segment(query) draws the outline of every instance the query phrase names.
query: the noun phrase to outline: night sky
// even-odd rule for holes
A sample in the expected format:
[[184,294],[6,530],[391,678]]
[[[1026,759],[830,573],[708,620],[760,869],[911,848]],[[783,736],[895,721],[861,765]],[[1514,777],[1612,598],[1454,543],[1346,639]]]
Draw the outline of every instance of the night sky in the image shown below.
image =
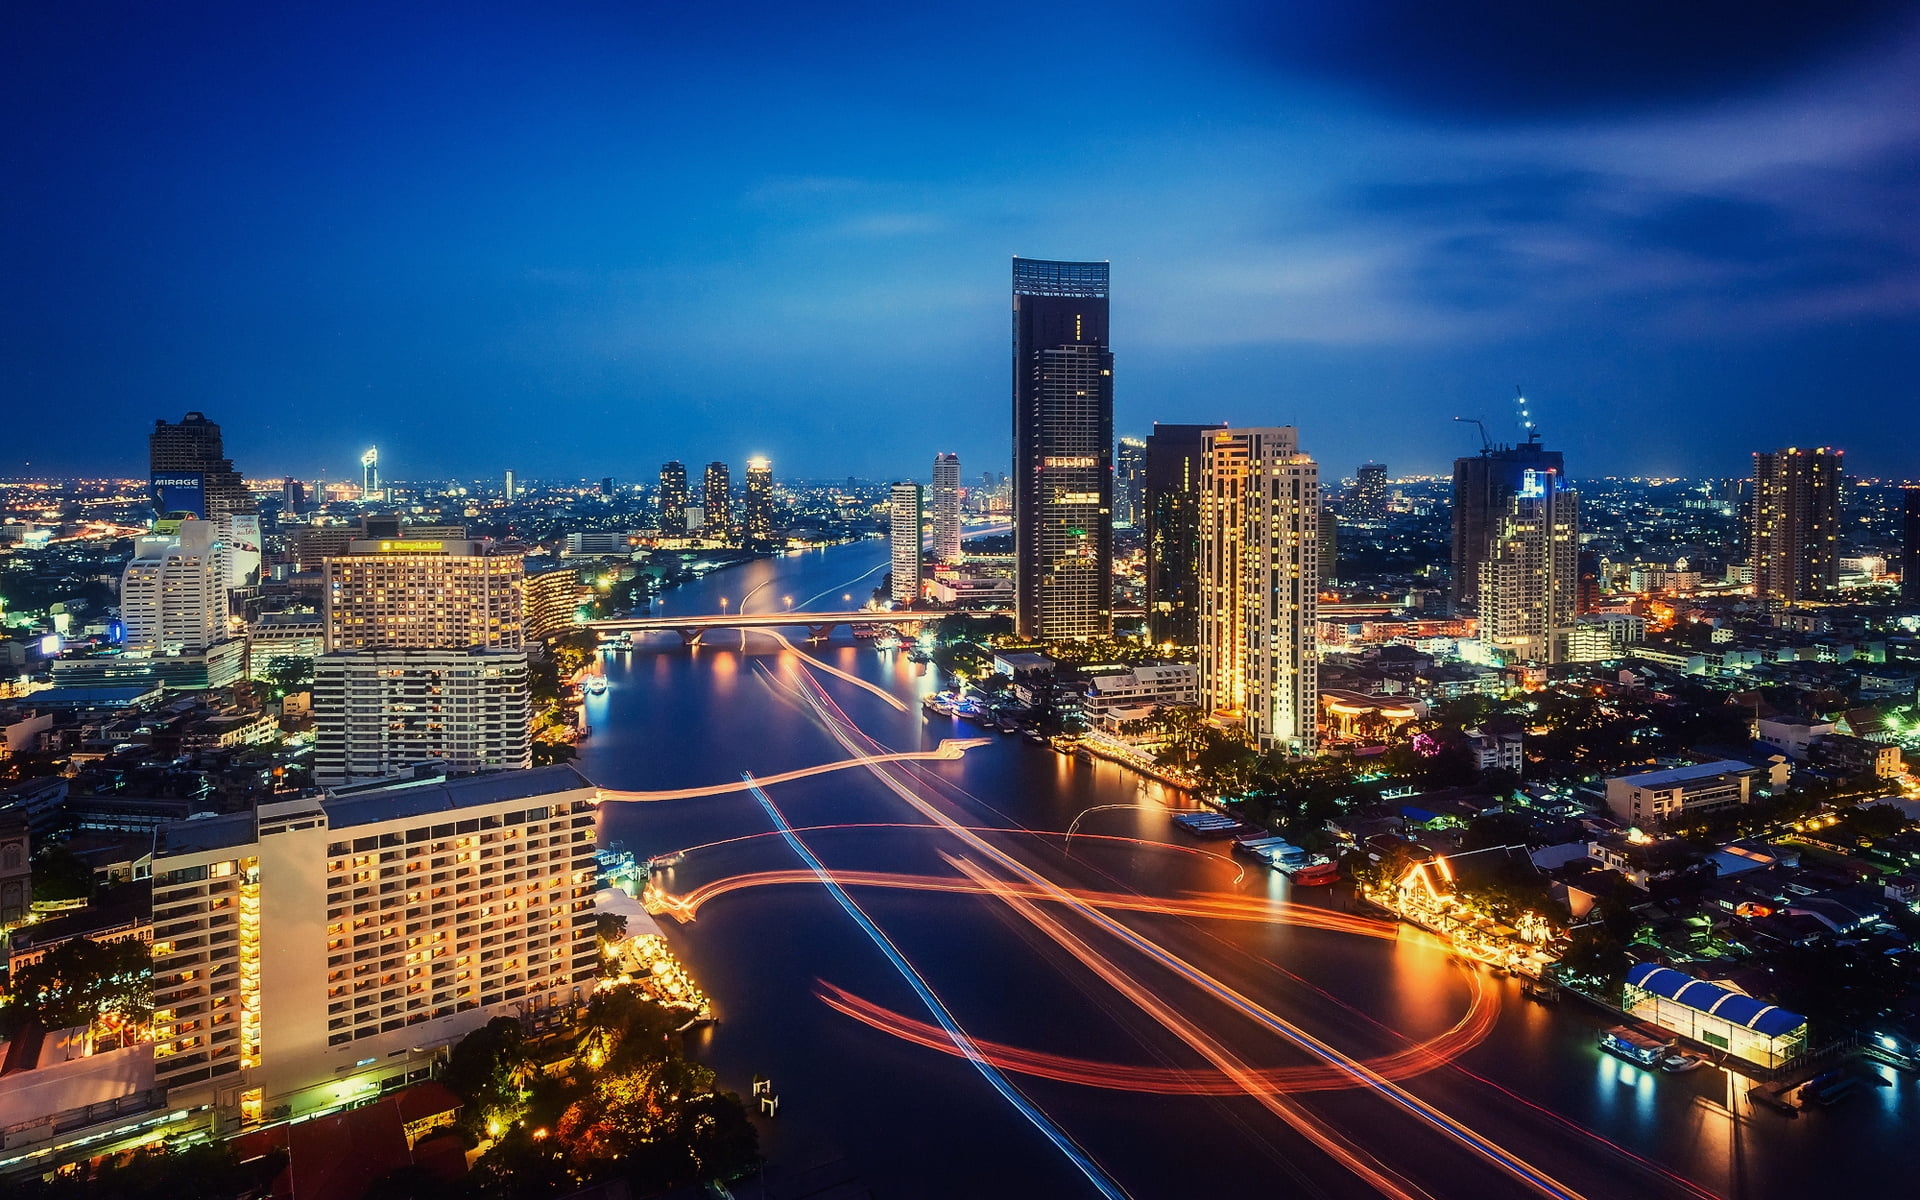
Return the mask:
[[235,463],[250,474],[356,475],[359,449],[376,442],[392,477],[652,477],[660,462],[771,455],[782,477],[927,476],[935,450],[957,450],[968,478],[1008,467],[1009,256],[1111,259],[1118,432],[1147,433],[1153,420],[1292,424],[1333,476],[1372,456],[1398,471],[1437,469],[1478,442],[1453,416],[1482,416],[1509,438],[1518,383],[1574,474],[1743,473],[1751,450],[1832,442],[1859,473],[1920,476],[1920,11],[1910,4],[1744,0],[1434,3],[1430,0],[1168,5],[902,4],[45,3],[19,0],[0,9],[0,475],[145,472],[145,430],[197,408],[223,424]]

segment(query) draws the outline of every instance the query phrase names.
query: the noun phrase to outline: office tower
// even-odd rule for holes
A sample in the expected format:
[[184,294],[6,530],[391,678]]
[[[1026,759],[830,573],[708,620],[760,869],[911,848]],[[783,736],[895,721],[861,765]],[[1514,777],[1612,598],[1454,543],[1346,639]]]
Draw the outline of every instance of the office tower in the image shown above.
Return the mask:
[[1495,519],[1493,537],[1480,564],[1477,604],[1479,639],[1493,648],[1505,663],[1559,664],[1568,661],[1568,641],[1573,627],[1578,595],[1578,500],[1559,471],[1535,469],[1524,476],[1520,490],[1507,499],[1505,511]]
[[527,1018],[582,1001],[600,972],[593,913],[595,788],[568,765],[445,781],[419,780],[337,794],[267,802],[241,813],[167,824],[156,832],[153,860],[153,1071],[168,1107],[214,1106],[218,1127],[336,1107],[344,1097],[372,1096],[428,1071],[459,1038],[497,1017]]
[[127,649],[158,655],[204,653],[223,637],[227,612],[225,572],[215,522],[204,520],[163,520],[156,523],[153,533],[137,539],[133,556],[122,572],[120,603]]
[[524,554],[482,540],[406,537],[353,540],[344,554],[324,559],[327,650],[481,648],[513,651],[523,648],[525,603]]
[[1104,637],[1111,633],[1111,559],[1113,358],[1108,345],[1109,267],[1106,263],[1013,259],[1013,366],[1014,526],[1017,629],[1021,636],[1045,639]]
[[1840,485],[1844,452],[1827,447],[1810,449],[1790,448],[1773,453],[1755,453],[1749,536],[1755,595],[1789,602],[1814,597],[1836,588],[1839,579]]
[[1132,529],[1140,527],[1144,522],[1144,481],[1146,450],[1146,441],[1135,437],[1121,437],[1116,448],[1113,496],[1113,524],[1117,527]]
[[504,498],[507,503],[512,503],[517,495],[515,472],[510,468],[505,471],[504,482]]
[[599,493],[602,498],[610,499],[615,495],[614,481],[612,477],[603,477],[600,482]]
[[212,520],[229,513],[254,512],[254,502],[240,475],[224,455],[221,428],[199,412],[189,412],[179,424],[157,419],[149,440],[151,495],[157,517],[185,513],[196,519]]
[[735,533],[732,513],[730,471],[727,463],[715,461],[708,464],[705,469],[703,491],[702,495],[707,533],[710,538],[724,540],[732,538]]
[[1260,749],[1307,753],[1315,748],[1318,705],[1316,623],[1319,580],[1318,534],[1320,506],[1317,463],[1299,449],[1297,428],[1208,429],[1203,435],[1200,529],[1200,677],[1204,704],[1213,713],[1238,722]]
[[306,511],[306,489],[303,483],[291,477],[287,477],[282,484],[282,499],[283,511],[289,516],[300,516]]
[[1350,521],[1370,523],[1385,522],[1388,513],[1387,470],[1384,464],[1368,462],[1359,467],[1353,492],[1344,509],[1344,514]]
[[1204,434],[1219,425],[1156,425],[1147,442],[1143,487],[1147,527],[1147,600],[1149,633],[1154,642],[1184,647],[1198,644],[1200,522],[1199,518]]
[[917,483],[903,482],[892,485],[890,499],[891,597],[896,604],[909,604],[920,597],[922,550],[922,489]]
[[1903,538],[1901,592],[1903,602],[1910,606],[1920,605],[1920,488],[1908,488],[1903,491]]
[[683,535],[686,531],[685,510],[689,500],[688,480],[684,465],[676,460],[662,465],[659,475],[659,527],[664,535]]
[[1317,534],[1319,542],[1318,556],[1322,582],[1333,582],[1339,578],[1339,522],[1333,509],[1323,498],[1317,525]]
[[1534,486],[1542,475],[1550,472],[1565,481],[1563,454],[1545,449],[1534,434],[1526,442],[1511,446],[1488,445],[1478,456],[1455,459],[1452,494],[1452,604],[1455,615],[1475,615],[1478,606],[1480,569],[1513,497]]
[[368,448],[363,454],[360,461],[363,469],[361,500],[383,499],[378,452],[377,446]]
[[956,563],[961,556],[960,486],[961,470],[957,454],[944,453],[935,455],[932,477],[933,539],[935,560],[946,563]]
[[773,486],[770,460],[762,456],[748,459],[745,484],[744,539],[750,545],[766,545],[773,541]]
[[440,649],[436,650],[362,650],[320,655],[314,663],[313,704],[317,716],[313,760],[314,780],[324,785],[380,780],[424,762],[441,761],[454,773],[531,767],[531,709],[527,655],[519,650]]

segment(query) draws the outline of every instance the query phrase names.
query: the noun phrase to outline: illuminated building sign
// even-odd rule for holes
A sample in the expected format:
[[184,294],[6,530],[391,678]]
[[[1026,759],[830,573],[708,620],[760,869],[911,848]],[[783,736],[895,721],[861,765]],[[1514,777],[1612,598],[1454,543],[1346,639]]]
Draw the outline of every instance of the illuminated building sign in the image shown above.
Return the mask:
[[1043,467],[1050,469],[1092,469],[1098,466],[1096,457],[1090,456],[1054,456],[1043,458]]
[[1055,503],[1065,505],[1096,505],[1101,501],[1098,492],[1065,492],[1055,498]]
[[174,513],[187,513],[198,519],[205,516],[205,475],[198,473],[166,473],[151,476],[150,493],[156,514],[162,516]]
[[1532,469],[1526,469],[1523,474],[1522,486],[1518,496],[1524,499],[1537,499],[1546,497],[1547,481],[1552,472]]
[[434,540],[382,540],[379,545],[380,552],[403,553],[444,553],[445,545],[444,541]]

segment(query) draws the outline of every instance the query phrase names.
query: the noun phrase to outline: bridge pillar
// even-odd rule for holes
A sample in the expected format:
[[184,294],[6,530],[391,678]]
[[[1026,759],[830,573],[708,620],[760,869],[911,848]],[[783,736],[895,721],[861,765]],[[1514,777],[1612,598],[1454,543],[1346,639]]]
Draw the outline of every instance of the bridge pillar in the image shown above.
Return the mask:
[[807,641],[812,642],[818,642],[826,640],[838,623],[812,624],[807,625],[808,633]]
[[701,644],[705,631],[704,629],[692,629],[684,627],[676,627],[675,631],[681,638],[684,646],[693,646]]

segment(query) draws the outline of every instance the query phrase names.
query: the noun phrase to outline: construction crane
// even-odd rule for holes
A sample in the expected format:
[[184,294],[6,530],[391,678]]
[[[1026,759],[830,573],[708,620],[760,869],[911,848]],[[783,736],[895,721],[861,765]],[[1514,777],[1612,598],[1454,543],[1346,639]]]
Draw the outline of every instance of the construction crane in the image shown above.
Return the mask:
[[1516,402],[1518,409],[1521,427],[1527,431],[1527,441],[1530,443],[1538,441],[1539,436],[1535,423],[1531,420],[1529,404],[1520,385],[1516,384]]
[[1466,418],[1457,416],[1451,419],[1456,422],[1473,424],[1478,427],[1482,437],[1483,445],[1483,454],[1490,454],[1493,450],[1493,443],[1489,435],[1484,420],[1477,418]]

